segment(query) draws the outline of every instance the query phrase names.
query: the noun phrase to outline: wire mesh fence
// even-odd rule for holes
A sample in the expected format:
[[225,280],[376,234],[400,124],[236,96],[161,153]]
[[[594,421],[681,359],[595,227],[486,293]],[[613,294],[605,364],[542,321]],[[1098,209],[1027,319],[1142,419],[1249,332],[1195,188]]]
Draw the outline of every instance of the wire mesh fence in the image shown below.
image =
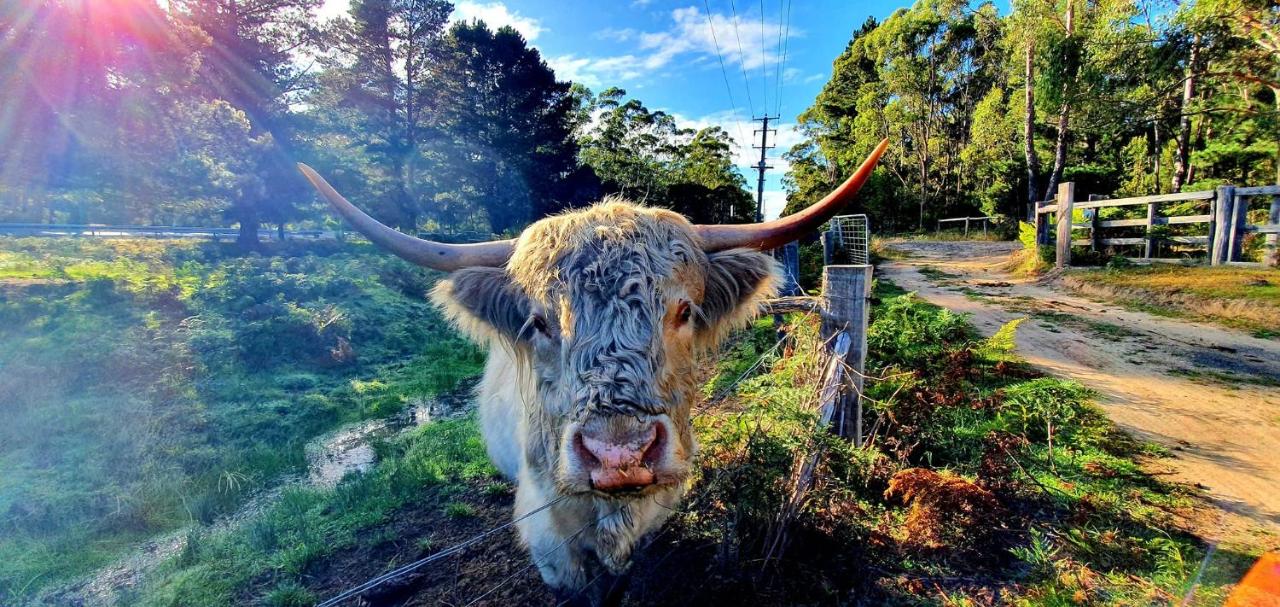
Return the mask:
[[852,264],[869,264],[869,230],[867,216],[863,214],[836,216],[829,222],[828,239],[830,243],[832,262],[842,262]]

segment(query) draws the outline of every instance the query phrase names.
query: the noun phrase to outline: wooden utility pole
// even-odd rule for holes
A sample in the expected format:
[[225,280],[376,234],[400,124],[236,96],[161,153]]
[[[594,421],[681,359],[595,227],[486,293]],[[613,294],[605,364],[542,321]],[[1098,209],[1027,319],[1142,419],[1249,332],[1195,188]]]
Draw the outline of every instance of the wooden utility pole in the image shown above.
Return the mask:
[[767,151],[777,146],[768,145],[768,138],[770,131],[776,132],[776,129],[769,129],[769,120],[778,120],[778,116],[770,116],[766,115],[760,118],[753,118],[752,121],[759,121],[763,123],[761,129],[756,129],[753,133],[760,133],[761,137],[760,146],[753,145],[753,149],[760,149],[760,159],[758,164],[754,166],[758,172],[756,222],[763,222],[763,195],[765,180],[765,171],[774,167],[767,165]]

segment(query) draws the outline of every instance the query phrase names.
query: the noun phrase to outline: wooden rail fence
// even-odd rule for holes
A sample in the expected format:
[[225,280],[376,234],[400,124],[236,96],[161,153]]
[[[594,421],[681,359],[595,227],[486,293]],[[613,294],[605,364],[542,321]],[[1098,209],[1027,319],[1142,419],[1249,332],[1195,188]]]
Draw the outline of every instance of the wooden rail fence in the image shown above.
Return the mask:
[[[1150,261],[1183,261],[1155,257],[1160,242],[1204,245],[1210,265],[1241,264],[1245,236],[1251,233],[1267,234],[1262,265],[1275,266],[1280,259],[1280,185],[1249,187],[1221,186],[1212,190],[1116,199],[1099,199],[1092,197],[1086,201],[1075,201],[1075,183],[1067,182],[1059,185],[1056,200],[1038,204],[1036,210],[1036,238],[1039,245],[1055,245],[1056,268],[1071,266],[1071,246],[1086,246],[1096,251],[1106,246],[1139,245],[1143,247],[1143,259]],[[1160,214],[1161,204],[1188,201],[1208,201],[1209,214],[1166,216]],[[1098,210],[1105,208],[1146,205],[1146,218],[1102,220]],[[1156,228],[1165,225],[1209,224],[1205,235],[1162,235]],[[1269,199],[1267,223],[1250,224],[1247,217],[1251,201]],[[1144,227],[1144,236],[1107,238],[1102,233],[1106,228]],[[1086,210],[1086,222],[1074,224],[1073,215],[1076,209]],[[1074,230],[1089,230],[1089,239],[1074,239]]]
[[989,224],[997,219],[991,216],[982,216],[980,217],[963,217],[939,219],[937,220],[935,232],[936,234],[941,232],[943,223],[956,223],[963,222],[963,232],[966,237],[970,228],[971,222],[981,222],[983,234],[987,234]]
[[[239,233],[238,228],[203,227],[197,226],[157,226],[133,225],[11,223],[0,223],[0,235],[61,237],[66,236],[111,237],[144,237],[165,238],[206,237],[216,240],[224,238],[235,239]],[[289,237],[314,239],[333,238],[334,232],[322,230],[289,230],[284,233]],[[268,230],[259,230],[260,238],[269,238],[278,232]]]

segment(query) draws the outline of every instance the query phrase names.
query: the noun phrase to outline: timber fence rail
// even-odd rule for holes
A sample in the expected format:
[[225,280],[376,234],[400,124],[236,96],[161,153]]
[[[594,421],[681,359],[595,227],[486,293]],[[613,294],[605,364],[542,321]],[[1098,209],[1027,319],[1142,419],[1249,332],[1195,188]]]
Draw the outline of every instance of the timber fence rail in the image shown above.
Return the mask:
[[[204,237],[215,239],[228,238],[235,239],[239,233],[238,228],[228,228],[189,226],[104,225],[92,224],[0,223],[0,235],[61,237],[70,236],[113,237],[134,237],[139,236],[159,238]],[[336,237],[334,232],[325,230],[289,230],[285,232],[287,237],[316,239]],[[259,230],[260,237],[269,237],[277,233],[271,230]]]
[[[1056,200],[1036,204],[1035,221],[1037,245],[1055,245],[1056,268],[1071,266],[1071,247],[1079,246],[1098,251],[1109,246],[1141,246],[1143,253],[1140,259],[1153,262],[1182,262],[1181,258],[1161,258],[1156,256],[1162,243],[1202,245],[1210,265],[1242,264],[1246,235],[1253,233],[1266,235],[1262,266],[1275,266],[1280,259],[1280,185],[1245,187],[1224,185],[1212,190],[1116,199],[1100,199],[1091,196],[1089,200],[1077,202],[1074,182],[1059,184]],[[1161,215],[1162,204],[1207,201],[1208,214]],[[1100,209],[1128,206],[1146,206],[1145,217],[1102,220]],[[1203,235],[1167,235],[1160,228],[1166,226],[1208,224]],[[1104,230],[1111,228],[1128,228],[1143,227],[1143,236],[1105,237]],[[1265,223],[1249,223],[1250,204],[1256,203],[1267,211]],[[1073,216],[1076,210],[1086,210],[1084,223],[1074,223]],[[1075,230],[1088,230],[1088,239],[1075,239]]]
[[935,234],[940,234],[943,228],[943,223],[962,223],[963,233],[967,237],[972,222],[980,222],[984,236],[987,234],[989,225],[997,220],[997,217],[987,216],[981,216],[977,217],[963,217],[938,219],[936,225]]

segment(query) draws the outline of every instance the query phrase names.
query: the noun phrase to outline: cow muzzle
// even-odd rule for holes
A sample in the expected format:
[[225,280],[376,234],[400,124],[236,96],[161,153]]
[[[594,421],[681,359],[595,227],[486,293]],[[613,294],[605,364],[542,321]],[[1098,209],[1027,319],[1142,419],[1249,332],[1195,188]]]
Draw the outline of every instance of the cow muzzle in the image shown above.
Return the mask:
[[660,484],[670,484],[673,474],[672,458],[673,454],[671,422],[666,415],[636,417],[619,415],[589,419],[568,429],[567,473],[579,484],[588,484],[591,490],[611,494],[638,492]]

